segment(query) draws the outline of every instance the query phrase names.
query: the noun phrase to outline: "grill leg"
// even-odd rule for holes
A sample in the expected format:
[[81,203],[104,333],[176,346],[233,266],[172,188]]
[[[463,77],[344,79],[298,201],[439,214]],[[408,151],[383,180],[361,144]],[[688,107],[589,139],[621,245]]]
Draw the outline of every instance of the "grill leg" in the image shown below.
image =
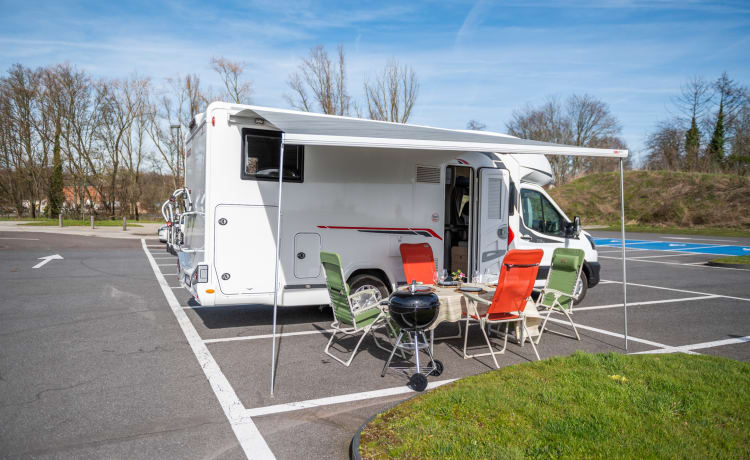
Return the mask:
[[405,332],[401,331],[390,354],[388,359],[385,364],[381,373],[381,377],[384,377],[389,366],[395,353],[398,348],[404,333]]
[[416,371],[418,374],[421,373],[420,368],[419,357],[418,338],[418,334],[415,330],[414,335],[414,342],[416,361]]
[[[427,347],[427,353],[430,359],[431,363],[434,363],[433,352],[432,347],[432,343],[430,347]],[[427,341],[426,336],[424,332],[421,332],[422,337],[425,343],[427,343]]]

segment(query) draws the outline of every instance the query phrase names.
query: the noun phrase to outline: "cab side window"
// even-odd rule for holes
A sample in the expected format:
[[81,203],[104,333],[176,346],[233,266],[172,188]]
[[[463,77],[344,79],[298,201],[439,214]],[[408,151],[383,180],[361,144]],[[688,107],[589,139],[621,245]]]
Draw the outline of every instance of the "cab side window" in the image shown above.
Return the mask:
[[522,215],[525,225],[529,228],[546,235],[562,237],[564,228],[565,221],[546,197],[536,190],[521,189]]

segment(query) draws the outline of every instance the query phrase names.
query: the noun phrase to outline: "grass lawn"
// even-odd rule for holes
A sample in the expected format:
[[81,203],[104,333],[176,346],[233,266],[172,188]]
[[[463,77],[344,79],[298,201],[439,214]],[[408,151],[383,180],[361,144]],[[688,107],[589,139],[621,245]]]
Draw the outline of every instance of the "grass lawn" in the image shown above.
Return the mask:
[[[39,219],[30,220],[27,222],[20,224],[27,226],[56,226],[59,224],[58,219],[48,219],[45,218]],[[122,219],[119,220],[95,220],[95,226],[102,227],[122,227]],[[83,220],[63,219],[63,226],[90,226],[90,220]],[[127,227],[142,227],[142,225],[128,221],[127,223]]]
[[727,264],[750,264],[750,255],[745,255],[741,256],[731,256],[719,258],[711,260],[711,262]]
[[[677,234],[700,235],[716,236],[739,237],[750,237],[750,230],[719,228],[713,228],[673,227],[662,227],[638,225],[626,225],[626,232]],[[615,231],[619,232],[621,228],[619,224],[615,225],[610,225],[605,228],[598,228],[594,230]]]
[[594,355],[578,352],[570,356],[512,366],[459,380],[409,400],[378,416],[367,425],[361,436],[360,451],[363,458],[511,458],[534,457],[595,458],[749,458],[750,451],[750,364],[718,357],[677,354],[638,355],[604,354]]

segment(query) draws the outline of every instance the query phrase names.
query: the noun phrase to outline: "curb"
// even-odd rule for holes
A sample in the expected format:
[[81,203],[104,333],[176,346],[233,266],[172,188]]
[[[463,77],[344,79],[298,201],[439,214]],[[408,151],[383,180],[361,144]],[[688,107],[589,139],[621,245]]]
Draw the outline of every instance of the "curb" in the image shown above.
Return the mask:
[[419,396],[426,393],[422,392],[423,393],[418,393],[406,399],[394,403],[379,411],[367,419],[357,430],[350,443],[350,459],[355,460],[361,460],[360,449],[360,441],[361,433],[367,425],[379,415],[395,407]]
[[726,268],[731,268],[743,270],[750,270],[750,264],[741,264],[723,263],[710,261],[706,263],[706,265],[711,266]]

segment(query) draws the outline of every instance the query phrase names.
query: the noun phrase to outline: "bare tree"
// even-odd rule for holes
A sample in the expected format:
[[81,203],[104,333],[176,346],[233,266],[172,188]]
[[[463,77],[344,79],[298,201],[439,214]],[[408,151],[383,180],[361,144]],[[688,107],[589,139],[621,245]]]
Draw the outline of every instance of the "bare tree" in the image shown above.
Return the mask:
[[251,104],[252,85],[251,81],[243,80],[242,76],[247,67],[247,63],[243,62],[234,62],[222,57],[213,57],[211,60],[212,68],[218,73],[222,80],[224,87],[224,92],[223,96],[230,102],[241,104]]
[[[511,120],[505,124],[508,134],[527,139],[566,144],[570,143],[573,136],[571,122],[558,99],[549,97],[543,105],[537,108],[527,104],[523,109],[514,111]],[[556,184],[563,184],[568,181],[571,174],[571,165],[567,156],[550,156],[548,158],[551,164]]]
[[683,125],[689,125],[685,132],[685,167],[689,170],[694,170],[698,168],[701,136],[698,125],[705,113],[706,108],[712,97],[712,86],[702,78],[695,76],[681,87],[681,94],[674,101],[680,112],[680,118],[684,120]]
[[684,160],[682,152],[684,151],[684,134],[680,121],[674,120],[661,122],[655,131],[650,134],[647,140],[647,147],[649,151],[645,166],[649,169],[656,169],[679,170]]
[[[626,144],[618,137],[621,129],[617,120],[611,113],[607,104],[591,95],[571,95],[563,105],[558,99],[550,97],[543,105],[537,108],[527,105],[524,109],[514,112],[511,120],[506,125],[509,133],[523,138],[556,143],[603,148],[622,148]],[[562,184],[575,177],[591,170],[610,170],[617,166],[614,162],[602,163],[607,160],[586,159],[582,157],[549,156],[549,160],[552,166],[556,182]]]
[[486,124],[483,123],[473,119],[468,122],[467,121],[466,129],[471,130],[478,130],[480,131],[486,129]]
[[293,94],[284,96],[291,105],[300,110],[311,112],[316,110],[326,114],[337,115],[350,115],[352,108],[352,102],[346,87],[346,69],[343,45],[338,46],[337,62],[332,61],[324,47],[320,45],[310,49],[308,57],[302,59],[297,71],[289,75],[288,84]]
[[400,66],[397,60],[392,59],[375,79],[364,83],[364,90],[367,102],[369,119],[402,123],[406,123],[411,115],[419,90],[419,84],[415,73],[410,66]]

